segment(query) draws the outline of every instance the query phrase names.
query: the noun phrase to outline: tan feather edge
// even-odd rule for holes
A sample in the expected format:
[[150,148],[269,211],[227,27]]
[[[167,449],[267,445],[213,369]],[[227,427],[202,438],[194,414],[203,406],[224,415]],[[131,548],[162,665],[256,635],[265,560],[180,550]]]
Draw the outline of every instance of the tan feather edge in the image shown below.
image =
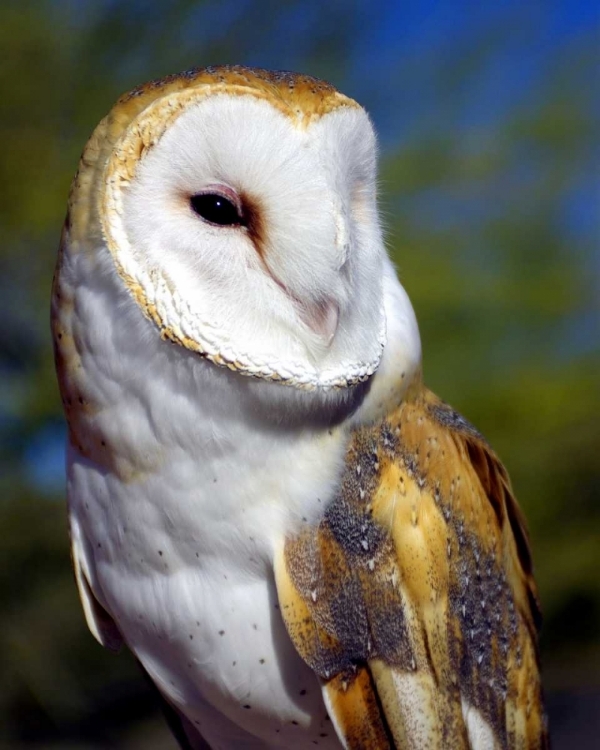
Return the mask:
[[74,573],[80,598],[89,630],[99,643],[110,651],[117,653],[122,648],[124,641],[113,619],[99,603],[93,593],[81,565],[76,546],[72,540],[71,547],[71,553]]

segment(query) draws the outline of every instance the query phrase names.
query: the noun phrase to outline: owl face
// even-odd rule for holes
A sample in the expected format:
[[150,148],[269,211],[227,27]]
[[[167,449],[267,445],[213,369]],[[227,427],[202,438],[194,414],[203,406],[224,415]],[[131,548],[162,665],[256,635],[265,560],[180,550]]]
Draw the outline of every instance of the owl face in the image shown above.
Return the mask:
[[306,389],[344,387],[366,379],[379,365],[385,336],[382,288],[384,250],[378,222],[375,195],[376,147],[370,120],[358,105],[333,91],[305,93],[304,99],[290,85],[276,90],[250,80],[242,84],[207,82],[158,93],[123,126],[118,106],[104,128],[118,130],[100,180],[98,213],[102,240],[107,244],[119,274],[146,315],[155,322],[163,336],[230,369]]

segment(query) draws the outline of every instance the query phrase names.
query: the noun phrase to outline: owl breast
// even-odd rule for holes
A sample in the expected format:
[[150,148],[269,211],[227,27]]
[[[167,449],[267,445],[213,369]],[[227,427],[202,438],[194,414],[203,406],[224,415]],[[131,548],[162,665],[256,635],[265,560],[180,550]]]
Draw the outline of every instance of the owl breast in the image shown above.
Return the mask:
[[[125,482],[71,449],[68,495],[79,498],[72,514],[73,536],[83,542],[80,550],[96,597],[115,620],[124,639],[166,697],[210,738],[216,710],[231,722],[236,742],[241,741],[239,727],[267,741],[272,734],[283,735],[286,747],[305,747],[309,735],[322,741],[330,730],[316,677],[300,659],[290,641],[280,615],[270,567],[272,551],[283,537],[284,514],[272,498],[264,497],[265,486],[251,506],[253,488],[237,487],[237,495],[246,494],[247,503],[239,514],[223,511],[230,506],[231,495],[226,478],[218,479],[225,466],[205,454],[200,461],[166,454],[161,468]],[[214,736],[224,741],[227,729],[222,725]],[[209,511],[216,507],[222,510],[218,515]]]
[[[165,696],[215,746],[256,747],[257,737],[266,746],[303,747],[315,740],[323,747],[339,747],[324,707],[318,680],[296,653],[283,624],[273,583],[272,558],[288,533],[316,518],[334,491],[347,438],[341,429],[286,434],[257,422],[257,415],[244,408],[248,380],[218,370],[198,357],[148,334],[149,323],[125,305],[108,304],[112,281],[108,279],[102,295],[78,284],[79,306],[65,305],[57,314],[57,324],[74,332],[61,340],[62,356],[70,361],[69,376],[63,383],[65,403],[71,402],[69,421],[68,492],[74,554],[94,596],[114,621],[124,639]],[[108,332],[115,349],[110,357],[99,358]],[[61,284],[62,299],[69,299],[70,289],[66,273]],[[116,386],[127,371],[128,390]]]

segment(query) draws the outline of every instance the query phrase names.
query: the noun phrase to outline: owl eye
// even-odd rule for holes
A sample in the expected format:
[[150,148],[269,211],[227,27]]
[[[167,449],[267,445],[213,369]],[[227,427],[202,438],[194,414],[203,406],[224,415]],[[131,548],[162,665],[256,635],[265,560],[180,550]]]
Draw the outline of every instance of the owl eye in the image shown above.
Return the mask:
[[222,226],[240,226],[243,222],[243,218],[239,209],[232,201],[218,193],[201,193],[190,197],[190,204],[193,211],[204,220],[212,224]]

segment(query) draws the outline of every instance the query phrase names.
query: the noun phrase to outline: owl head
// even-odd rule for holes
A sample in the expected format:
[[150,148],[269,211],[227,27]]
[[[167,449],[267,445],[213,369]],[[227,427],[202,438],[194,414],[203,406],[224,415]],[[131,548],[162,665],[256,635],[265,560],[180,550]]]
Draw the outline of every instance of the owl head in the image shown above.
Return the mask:
[[236,372],[308,390],[344,388],[368,379],[379,364],[386,333],[382,298],[382,263],[385,255],[376,211],[376,142],[369,118],[360,106],[324,82],[305,76],[234,67],[195,70],[135,89],[121,99],[94,132],[84,152],[71,194],[70,245],[104,245],[130,296],[166,339]]

